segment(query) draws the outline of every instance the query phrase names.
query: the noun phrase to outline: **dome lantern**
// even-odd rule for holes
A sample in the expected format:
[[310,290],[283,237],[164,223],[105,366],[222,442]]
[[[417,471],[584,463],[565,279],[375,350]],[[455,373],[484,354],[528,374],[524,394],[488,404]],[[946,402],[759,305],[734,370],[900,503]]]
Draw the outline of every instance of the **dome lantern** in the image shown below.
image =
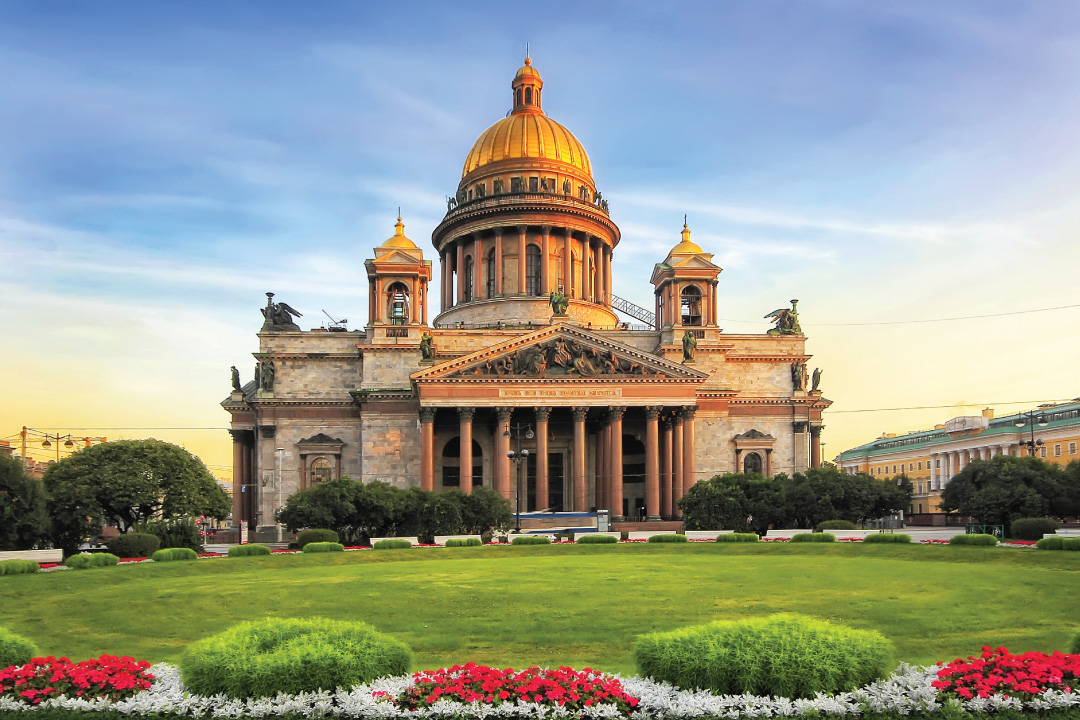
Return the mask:
[[526,57],[523,65],[517,72],[512,82],[513,96],[513,113],[533,112],[543,114],[541,107],[541,90],[543,86],[543,81],[537,71],[532,66],[531,58]]

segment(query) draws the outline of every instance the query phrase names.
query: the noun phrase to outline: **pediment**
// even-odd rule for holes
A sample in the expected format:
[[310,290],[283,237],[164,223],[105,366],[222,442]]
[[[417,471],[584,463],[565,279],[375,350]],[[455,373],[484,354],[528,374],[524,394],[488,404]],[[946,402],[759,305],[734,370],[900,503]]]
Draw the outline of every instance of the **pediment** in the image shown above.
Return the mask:
[[497,380],[503,378],[525,378],[557,381],[564,379],[628,379],[636,377],[657,380],[705,380],[708,374],[650,354],[573,325],[557,324],[431,367],[413,374],[412,379],[418,382],[447,379]]
[[710,261],[711,255],[706,256],[695,254],[696,255],[674,256],[668,260],[668,264],[671,268],[680,269],[695,269],[720,270],[719,266],[716,265]]
[[766,439],[770,440],[775,439],[770,435],[762,432],[756,429],[752,429],[735,436],[735,440],[754,439]]
[[423,262],[422,258],[417,250],[410,251],[398,249],[395,249],[381,253],[377,253],[377,257],[370,261],[376,265],[415,265]]

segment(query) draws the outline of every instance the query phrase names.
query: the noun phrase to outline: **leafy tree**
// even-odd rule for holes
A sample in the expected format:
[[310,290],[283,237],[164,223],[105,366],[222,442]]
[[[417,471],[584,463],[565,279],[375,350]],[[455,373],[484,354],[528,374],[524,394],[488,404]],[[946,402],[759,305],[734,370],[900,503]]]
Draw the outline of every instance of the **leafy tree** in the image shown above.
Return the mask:
[[127,532],[136,524],[157,517],[165,520],[200,515],[223,519],[231,509],[230,501],[201,460],[179,446],[156,440],[122,440],[83,448],[50,467],[43,478],[48,493],[53,542],[72,553],[83,538],[99,529],[104,522],[115,524],[121,532]]
[[484,536],[490,535],[493,531],[508,528],[513,518],[513,513],[510,503],[496,491],[486,487],[475,487],[470,495],[461,494],[462,512],[462,531],[466,533]]
[[1023,517],[1043,517],[1058,509],[1053,505],[1062,505],[1069,484],[1065,470],[1038,458],[1000,455],[989,460],[974,460],[949,481],[942,492],[941,508],[946,512],[954,512],[973,518],[976,522],[1009,526],[1013,520]]
[[26,550],[47,539],[49,534],[49,521],[45,491],[40,480],[27,475],[22,461],[6,456],[0,456],[0,550]]

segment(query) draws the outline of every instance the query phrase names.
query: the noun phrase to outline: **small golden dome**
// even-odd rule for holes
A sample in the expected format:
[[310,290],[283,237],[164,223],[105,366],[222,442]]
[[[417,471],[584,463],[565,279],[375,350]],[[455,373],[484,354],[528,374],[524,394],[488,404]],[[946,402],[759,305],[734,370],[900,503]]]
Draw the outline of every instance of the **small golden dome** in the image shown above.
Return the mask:
[[517,71],[515,78],[520,78],[527,76],[539,77],[539,74],[536,69],[531,66],[531,58],[526,57],[524,61],[525,64]]
[[400,216],[399,216],[395,225],[395,234],[386,240],[381,247],[388,248],[417,249],[417,245],[411,240],[404,235],[404,225]]
[[688,227],[685,215],[684,217],[684,227],[681,233],[681,241],[671,250],[669,254],[703,254],[702,248],[690,240],[690,236],[691,232]]

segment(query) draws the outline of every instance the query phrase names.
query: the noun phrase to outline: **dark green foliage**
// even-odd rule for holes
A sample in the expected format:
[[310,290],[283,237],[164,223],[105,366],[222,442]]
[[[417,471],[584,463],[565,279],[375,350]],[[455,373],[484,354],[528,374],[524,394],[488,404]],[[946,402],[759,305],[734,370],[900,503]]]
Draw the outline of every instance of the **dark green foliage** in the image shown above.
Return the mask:
[[614,544],[618,542],[618,539],[613,536],[588,534],[582,534],[576,538],[575,542],[578,544]]
[[1042,550],[1063,550],[1065,538],[1058,536],[1053,536],[1040,539],[1036,543],[1036,548]]
[[12,559],[4,561],[0,561],[0,576],[6,575],[27,574],[39,572],[41,570],[39,563],[31,560],[17,559]]
[[1055,533],[1059,526],[1057,522],[1049,518],[1041,517],[1043,518],[1020,518],[1013,521],[1010,530],[1010,538],[1017,540],[1037,541],[1045,535]]
[[90,554],[86,553],[79,554],[70,556],[66,559],[64,564],[68,567],[75,570],[87,569],[93,567],[93,565]]
[[716,541],[721,543],[758,542],[760,537],[755,533],[726,533],[717,536]]
[[0,670],[13,665],[24,665],[34,657],[38,655],[38,648],[33,642],[5,628],[0,625]]
[[154,553],[151,559],[157,562],[184,561],[197,560],[198,556],[196,552],[189,548],[165,548]]
[[444,547],[475,547],[482,546],[483,542],[480,538],[471,537],[469,538],[452,538],[447,540]]
[[949,545],[995,546],[998,544],[998,540],[995,536],[987,534],[965,534],[951,537],[949,541]]
[[816,532],[821,532],[827,530],[854,530],[858,529],[856,524],[847,520],[828,520],[818,523],[814,530]]
[[1080,551],[1080,537],[1076,537],[1072,538],[1063,538],[1063,545],[1062,549],[1068,551]]
[[688,542],[688,538],[684,535],[680,534],[664,534],[662,535],[652,535],[647,540],[648,543],[684,543]]
[[291,694],[346,688],[382,677],[406,674],[412,665],[412,653],[406,645],[364,623],[336,621],[321,618],[303,619],[278,619],[274,618],[235,626],[217,635],[198,641],[189,647],[180,664],[184,684],[195,693],[208,696],[221,693],[234,698],[271,697],[280,692]]
[[0,456],[0,551],[25,550],[31,549],[48,538],[50,529],[46,494],[41,481],[27,475],[22,462],[7,456]]
[[901,533],[890,534],[882,533],[878,533],[864,537],[863,544],[910,544],[912,541],[912,536]]
[[92,567],[106,567],[118,565],[119,559],[116,555],[103,552],[90,555]]
[[310,542],[303,547],[303,551],[305,554],[310,553],[319,553],[340,552],[344,552],[344,547],[342,544],[335,542]]
[[337,543],[340,539],[338,533],[331,529],[319,528],[306,529],[298,535],[296,541],[297,548],[302,550],[307,543],[318,542],[330,542]]
[[239,557],[266,556],[271,554],[271,549],[267,546],[259,544],[246,544],[244,545],[236,545],[229,548],[228,553],[228,557]]
[[551,540],[549,537],[536,535],[520,535],[513,538],[511,542],[512,545],[547,545],[551,544]]
[[802,533],[796,534],[791,538],[791,542],[814,542],[829,543],[837,541],[834,534],[822,532],[820,533]]
[[386,538],[376,542],[372,545],[373,549],[378,550],[410,549],[412,548],[412,544],[410,540],[401,538]]
[[151,557],[160,547],[160,540],[156,535],[145,533],[130,533],[115,537],[108,541],[107,546],[110,552],[120,557],[126,558]]
[[635,660],[642,675],[685,688],[707,689],[720,694],[749,694],[794,698],[809,698],[820,692],[830,694],[852,690],[884,677],[895,667],[895,653],[892,643],[875,631],[858,630],[799,615],[783,614],[735,621],[722,621],[641,636],[635,646]]
[[1068,494],[1071,476],[1058,466],[1033,457],[1019,457],[1008,455],[1000,455],[989,460],[973,460],[947,484],[942,494],[941,510],[971,517],[979,524],[993,524],[1008,527],[1012,521],[1021,518],[1034,518],[1060,514],[1067,504],[1062,498]]
[[471,534],[483,536],[489,536],[493,531],[508,528],[513,517],[512,509],[509,502],[497,492],[487,487],[476,487],[471,494],[462,496],[462,534]]
[[202,537],[199,529],[195,521],[189,518],[180,518],[175,520],[165,521],[155,521],[140,523],[133,527],[134,532],[153,534],[158,537],[161,548],[189,548],[197,553],[202,552]]
[[156,515],[168,520],[202,514],[221,519],[227,516],[231,508],[231,501],[201,461],[183,448],[158,440],[121,440],[82,448],[48,468],[43,479],[49,498],[48,506],[52,524],[52,541],[68,554],[75,552],[83,538],[93,534],[106,522],[114,524],[124,532]]
[[1080,632],[1077,632],[1072,638],[1070,643],[1067,649],[1067,654],[1080,654]]

